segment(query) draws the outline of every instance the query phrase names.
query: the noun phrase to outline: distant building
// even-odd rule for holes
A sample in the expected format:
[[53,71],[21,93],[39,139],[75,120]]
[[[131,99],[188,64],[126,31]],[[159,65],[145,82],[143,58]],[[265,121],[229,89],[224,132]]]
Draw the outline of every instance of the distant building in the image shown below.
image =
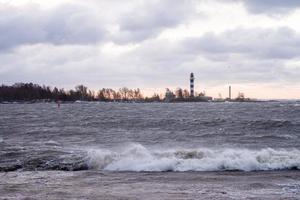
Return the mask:
[[175,99],[175,95],[172,91],[167,88],[166,91],[165,96],[165,100],[166,102],[170,102],[174,100]]
[[192,72],[190,75],[190,97],[194,97],[194,75]]
[[202,94],[202,91],[199,95],[195,96],[194,89],[194,80],[195,78],[193,73],[191,73],[190,76],[190,98],[187,100],[190,101],[201,102],[212,101],[212,97],[206,96],[204,91]]
[[176,95],[170,90],[167,88],[166,90],[165,97],[164,101],[167,102],[205,102],[212,101],[213,98],[205,95],[205,92],[200,93],[199,95],[195,95],[194,88],[194,80],[195,78],[193,73],[191,73],[190,76],[190,93],[188,96],[188,92],[187,90],[183,90],[183,92],[179,87],[176,91]]
[[213,99],[213,98],[209,96],[198,96],[194,98],[196,102],[197,101],[203,102],[212,101]]

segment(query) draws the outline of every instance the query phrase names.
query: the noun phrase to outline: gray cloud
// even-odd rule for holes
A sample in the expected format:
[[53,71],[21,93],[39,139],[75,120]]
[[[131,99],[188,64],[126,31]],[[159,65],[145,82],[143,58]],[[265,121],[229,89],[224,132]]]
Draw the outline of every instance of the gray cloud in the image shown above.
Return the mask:
[[116,41],[121,43],[134,42],[139,42],[156,36],[163,30],[167,28],[171,28],[185,22],[190,15],[194,12],[193,3],[187,0],[167,0],[161,1],[155,0],[157,1],[146,1],[144,4],[140,4],[131,11],[120,16],[119,26],[120,30],[115,37]]
[[64,5],[50,10],[43,10],[40,8],[35,6],[15,7],[8,6],[4,9],[0,9],[0,19],[1,17],[0,26],[0,50],[3,50],[15,47],[19,45],[41,43],[66,44],[90,44],[99,42],[106,37],[106,31],[101,25],[101,21],[86,10],[79,7],[68,5]]
[[[257,30],[238,30],[216,35],[216,33],[208,39],[207,34],[199,38],[191,38],[185,41],[151,40],[146,41],[137,48],[127,53],[115,56],[108,56],[101,52],[97,46],[65,45],[59,46],[55,45],[43,44],[24,46],[16,48],[14,52],[6,54],[0,54],[1,65],[0,66],[0,79],[6,83],[10,84],[14,82],[24,81],[33,81],[41,84],[58,85],[69,88],[77,84],[82,83],[92,88],[109,87],[120,87],[124,86],[133,87],[169,87],[173,86],[188,87],[188,75],[192,70],[197,76],[197,85],[204,89],[204,84],[207,86],[216,86],[231,83],[257,83],[288,82],[299,83],[300,69],[290,69],[285,67],[285,59],[275,57],[263,54],[256,54],[255,50],[259,44],[254,43]],[[258,32],[270,32],[269,28]],[[244,33],[248,31],[248,37],[243,37]],[[218,48],[219,40],[223,48]],[[268,46],[271,48],[268,51],[272,52],[273,46]],[[234,43],[231,38],[236,38]],[[282,38],[277,42],[282,43]]]
[[[158,36],[161,32],[167,28],[171,28],[185,22],[192,12],[193,8],[193,3],[187,0],[168,0],[160,1],[147,1],[143,3],[136,1],[131,1],[130,6],[124,5],[124,9],[121,5],[123,1],[113,1],[109,3],[93,1],[89,1],[85,4],[82,2],[63,4],[50,9],[43,9],[34,4],[19,7],[0,4],[0,19],[0,50],[10,49],[20,45],[43,43],[49,43],[58,45],[67,44],[92,44],[111,41],[122,44],[131,43],[137,43]],[[117,31],[110,32],[109,27],[119,27]],[[109,9],[113,6],[119,6],[115,8]]]
[[219,34],[211,33],[207,33],[200,37],[186,39],[182,41],[154,40],[145,42],[137,49],[127,55],[135,60],[129,63],[142,67],[146,79],[146,72],[152,79],[154,75],[156,80],[160,79],[160,73],[169,77],[155,82],[159,85],[175,84],[184,85],[186,80],[183,74],[187,74],[191,71],[195,72],[198,76],[199,80],[208,84],[217,85],[227,83],[259,83],[288,81],[293,80],[294,83],[300,83],[297,78],[300,74],[300,68],[295,68],[291,69],[285,66],[287,61],[300,59],[299,50],[300,52],[300,35],[291,29],[284,27],[274,29],[269,29],[255,28],[249,29],[239,28]]
[[213,84],[218,84],[226,82],[247,83],[288,82],[292,80],[295,83],[299,83],[300,67],[291,69],[286,66],[286,61],[288,61],[300,59],[299,50],[300,52],[300,35],[291,29],[286,27],[271,29],[254,28],[250,29],[239,28],[219,34],[211,33],[207,33],[200,37],[196,38],[189,38],[182,42],[181,50],[181,54],[193,55],[195,60],[199,58],[205,58],[191,63],[183,64],[185,67],[194,65],[194,71],[200,73],[200,79]]
[[296,9],[299,9],[300,7],[300,1],[298,0],[243,0],[244,3],[246,7],[250,12],[255,13],[259,13],[278,14],[285,14],[290,12]]
[[291,29],[286,27],[280,27],[282,28],[270,29],[265,29],[259,28],[249,29],[239,28],[234,30],[230,30],[218,35],[211,33],[205,33],[202,37],[196,38],[192,38],[188,39],[184,42],[185,50],[189,53],[196,53],[213,54],[219,56],[219,54],[231,54],[229,53],[243,54],[255,59],[290,59],[300,57],[299,53],[300,49],[300,35]]

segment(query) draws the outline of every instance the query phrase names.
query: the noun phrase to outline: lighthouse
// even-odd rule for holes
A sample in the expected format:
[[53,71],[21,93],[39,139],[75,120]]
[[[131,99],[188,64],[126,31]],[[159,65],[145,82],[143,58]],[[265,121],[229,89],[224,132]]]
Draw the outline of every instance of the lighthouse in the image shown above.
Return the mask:
[[190,75],[190,97],[194,97],[194,75],[192,72]]

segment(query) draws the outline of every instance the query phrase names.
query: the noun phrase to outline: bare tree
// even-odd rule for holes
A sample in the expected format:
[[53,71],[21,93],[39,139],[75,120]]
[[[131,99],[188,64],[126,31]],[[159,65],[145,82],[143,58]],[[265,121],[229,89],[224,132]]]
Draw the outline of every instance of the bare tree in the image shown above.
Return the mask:
[[105,94],[105,89],[104,88],[100,90],[99,89],[97,96],[98,100],[102,101],[106,100],[105,96],[104,92]]
[[183,92],[181,88],[177,88],[175,92],[176,98],[181,99],[183,98]]
[[184,89],[183,92],[183,98],[189,98],[190,96],[189,91],[186,89]]
[[80,96],[81,100],[86,100],[87,95],[88,97],[87,91],[87,87],[83,85],[79,85],[75,87],[76,92],[78,92]]
[[134,93],[132,89],[129,89],[128,92],[128,96],[127,94],[128,98],[129,99],[131,99],[129,100],[134,99]]
[[143,98],[143,97],[139,88],[138,88],[134,90],[134,99],[139,100]]
[[128,95],[129,89],[126,87],[122,87],[124,88],[120,88],[119,90],[120,96],[121,94],[121,99],[126,100],[128,99]]

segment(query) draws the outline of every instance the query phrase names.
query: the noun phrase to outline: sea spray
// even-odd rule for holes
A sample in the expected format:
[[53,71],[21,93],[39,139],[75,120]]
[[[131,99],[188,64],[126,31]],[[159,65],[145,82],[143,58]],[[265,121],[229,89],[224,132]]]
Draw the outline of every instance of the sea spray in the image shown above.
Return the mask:
[[222,149],[206,148],[190,149],[178,148],[161,150],[148,148],[139,144],[130,144],[127,148],[117,151],[105,149],[90,149],[87,154],[89,167],[101,170],[116,171],[153,171],[157,172],[170,171],[220,171],[235,170],[248,171],[271,170],[300,169],[300,151],[297,149],[276,149],[268,148],[257,150],[228,148]]

